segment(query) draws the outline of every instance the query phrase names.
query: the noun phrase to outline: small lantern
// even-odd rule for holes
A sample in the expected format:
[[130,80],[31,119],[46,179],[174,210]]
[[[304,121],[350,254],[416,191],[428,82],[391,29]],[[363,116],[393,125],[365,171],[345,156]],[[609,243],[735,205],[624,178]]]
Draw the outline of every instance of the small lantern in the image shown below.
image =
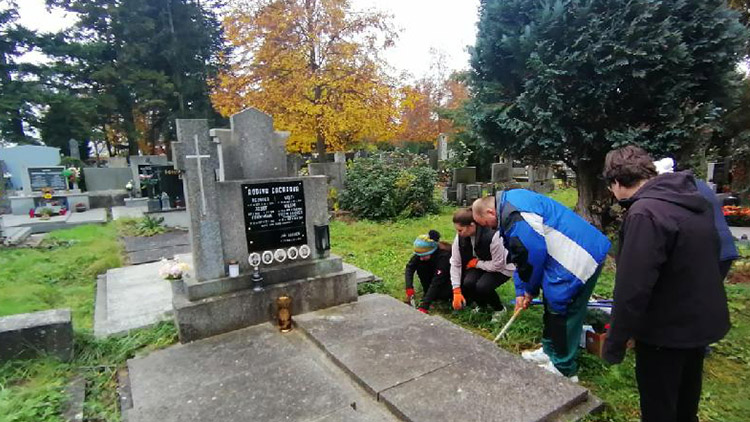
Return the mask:
[[319,255],[323,255],[326,252],[330,250],[330,240],[329,225],[314,225],[315,241],[316,249]]
[[286,295],[284,295],[277,298],[276,302],[278,309],[278,320],[280,331],[284,333],[291,331],[292,327],[292,309],[291,311],[292,303],[292,298]]

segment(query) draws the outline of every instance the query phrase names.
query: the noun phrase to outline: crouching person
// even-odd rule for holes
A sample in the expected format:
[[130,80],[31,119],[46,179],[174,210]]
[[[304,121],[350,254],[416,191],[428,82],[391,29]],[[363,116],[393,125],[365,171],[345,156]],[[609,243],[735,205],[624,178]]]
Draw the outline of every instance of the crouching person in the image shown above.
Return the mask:
[[405,282],[407,301],[411,301],[414,297],[413,279],[415,271],[418,276],[423,289],[424,296],[418,306],[419,311],[427,314],[432,303],[439,300],[450,300],[452,296],[450,280],[450,245],[444,242],[440,242],[440,233],[432,229],[428,235],[419,235],[414,243],[414,254],[407,264],[405,270]]
[[452,246],[450,275],[453,292],[453,308],[457,310],[462,308],[469,302],[474,302],[479,306],[489,307],[493,312],[493,320],[497,321],[505,310],[496,290],[512,276],[515,266],[506,262],[508,254],[497,231],[477,225],[473,218],[471,208],[463,208],[456,211],[453,216],[453,222],[457,233]]

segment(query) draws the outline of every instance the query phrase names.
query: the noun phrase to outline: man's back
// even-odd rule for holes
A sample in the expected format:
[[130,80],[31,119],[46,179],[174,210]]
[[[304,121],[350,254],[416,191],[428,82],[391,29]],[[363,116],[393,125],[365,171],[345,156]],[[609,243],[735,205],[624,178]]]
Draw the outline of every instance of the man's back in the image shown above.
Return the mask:
[[[620,313],[616,310],[614,323],[632,323],[636,339],[653,345],[680,348],[688,348],[704,346],[722,338],[729,329],[729,319],[725,293],[719,272],[719,242],[710,205],[697,190],[692,176],[686,173],[674,173],[659,176],[648,181],[625,205],[629,207],[621,229],[615,297],[631,297],[631,303],[620,303],[616,305],[642,310],[629,318],[629,322],[616,320]],[[638,295],[641,290],[650,294]]]

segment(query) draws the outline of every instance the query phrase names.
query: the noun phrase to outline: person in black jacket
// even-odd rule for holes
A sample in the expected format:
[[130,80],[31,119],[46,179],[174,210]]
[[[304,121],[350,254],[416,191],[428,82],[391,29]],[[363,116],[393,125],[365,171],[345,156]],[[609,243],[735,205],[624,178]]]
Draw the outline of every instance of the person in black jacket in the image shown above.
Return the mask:
[[452,246],[450,275],[453,292],[453,308],[457,310],[462,309],[466,304],[467,300],[476,302],[480,306],[488,306],[493,312],[493,318],[496,322],[505,310],[496,289],[514,275],[515,267],[507,262],[508,251],[504,247],[502,239],[496,230],[480,226],[473,220],[472,208],[461,208],[454,213],[453,222],[457,233]]
[[452,296],[450,277],[450,245],[439,241],[440,233],[434,230],[430,230],[429,235],[419,235],[414,243],[414,254],[405,267],[405,282],[407,302],[411,302],[415,294],[413,286],[413,276],[416,271],[423,289],[424,295],[418,307],[418,311],[428,314],[431,303],[437,300],[449,300]]
[[693,176],[688,172],[669,173],[657,176],[651,157],[639,147],[629,146],[607,153],[603,175],[611,191],[626,210],[620,234],[611,328],[605,341],[604,358],[611,363],[622,362],[629,339],[635,339],[636,373],[641,403],[642,422],[696,421],[702,383],[702,369],[706,346],[723,338],[730,328],[728,307],[719,267],[719,240],[710,203],[698,192]]

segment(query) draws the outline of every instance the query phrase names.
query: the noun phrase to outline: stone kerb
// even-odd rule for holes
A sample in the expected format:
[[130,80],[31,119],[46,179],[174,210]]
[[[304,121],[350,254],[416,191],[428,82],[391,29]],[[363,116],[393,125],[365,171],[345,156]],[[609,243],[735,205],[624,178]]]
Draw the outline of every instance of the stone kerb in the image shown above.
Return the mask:
[[64,361],[70,361],[73,356],[73,329],[70,309],[59,309],[23,314],[13,315],[0,318],[0,362],[12,359],[25,358],[32,358],[46,354],[52,355]]

